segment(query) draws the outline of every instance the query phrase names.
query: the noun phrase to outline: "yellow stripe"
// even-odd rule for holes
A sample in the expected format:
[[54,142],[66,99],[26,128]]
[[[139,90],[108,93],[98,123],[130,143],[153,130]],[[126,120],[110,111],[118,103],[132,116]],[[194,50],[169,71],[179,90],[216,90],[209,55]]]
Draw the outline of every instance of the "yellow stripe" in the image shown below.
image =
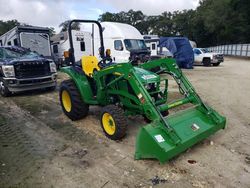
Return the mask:
[[176,102],[167,106],[170,108],[180,105],[181,103],[182,105],[182,101],[177,101],[179,102]]

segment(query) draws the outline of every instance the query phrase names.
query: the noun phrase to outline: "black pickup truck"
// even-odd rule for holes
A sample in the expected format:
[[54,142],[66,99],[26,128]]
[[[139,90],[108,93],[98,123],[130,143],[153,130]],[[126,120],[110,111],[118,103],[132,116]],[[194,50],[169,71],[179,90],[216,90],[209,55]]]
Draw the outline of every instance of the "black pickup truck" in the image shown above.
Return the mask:
[[20,47],[12,46],[6,47],[0,47],[0,94],[5,97],[10,95],[15,92],[31,90],[44,88],[53,89],[56,87],[57,81],[57,72],[55,63],[51,60],[47,59],[36,53],[24,48]]

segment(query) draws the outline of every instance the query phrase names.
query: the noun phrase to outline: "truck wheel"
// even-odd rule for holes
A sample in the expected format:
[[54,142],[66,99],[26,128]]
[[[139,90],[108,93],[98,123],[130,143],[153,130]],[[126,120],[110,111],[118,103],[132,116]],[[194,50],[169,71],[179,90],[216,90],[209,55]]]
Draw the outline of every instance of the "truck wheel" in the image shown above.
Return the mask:
[[122,109],[117,106],[113,105],[108,105],[104,107],[101,114],[101,119],[100,117],[102,128],[104,132],[107,137],[113,140],[119,140],[123,138],[125,136],[127,128],[127,123],[124,112]]
[[219,63],[213,63],[213,66],[219,66],[221,64]]
[[0,81],[0,90],[1,96],[6,97],[7,97],[11,95],[11,93],[6,85],[3,81]]
[[204,66],[211,66],[211,59],[209,58],[204,58],[202,62]]
[[87,116],[89,109],[89,105],[85,103],[82,99],[77,87],[76,86],[73,80],[66,80],[61,83],[59,93],[60,101],[63,111],[67,117],[68,116],[73,121],[81,119]]

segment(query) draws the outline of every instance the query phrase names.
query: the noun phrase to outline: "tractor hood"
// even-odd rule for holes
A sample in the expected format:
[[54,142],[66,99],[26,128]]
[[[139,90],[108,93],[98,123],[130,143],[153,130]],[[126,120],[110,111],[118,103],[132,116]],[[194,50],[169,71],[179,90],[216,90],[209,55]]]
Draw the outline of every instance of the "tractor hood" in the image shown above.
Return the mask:
[[147,84],[152,83],[156,83],[160,81],[160,79],[159,75],[158,75],[154,73],[141,68],[135,67],[134,66],[135,72],[138,76],[140,80],[144,85]]

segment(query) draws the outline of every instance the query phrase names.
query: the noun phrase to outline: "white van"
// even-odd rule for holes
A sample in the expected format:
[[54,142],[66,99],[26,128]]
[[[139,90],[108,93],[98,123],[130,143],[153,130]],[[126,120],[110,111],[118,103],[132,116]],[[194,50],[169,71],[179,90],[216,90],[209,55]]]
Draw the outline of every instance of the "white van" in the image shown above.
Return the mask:
[[[111,50],[111,55],[115,62],[127,62],[131,59],[133,55],[138,54],[149,54],[150,56],[150,51],[148,50],[142,35],[141,34],[136,28],[128,24],[112,22],[102,22],[101,24],[103,29],[103,33],[104,43],[105,48]],[[99,41],[97,41],[99,38],[99,33],[95,31],[95,40],[94,44],[96,45],[95,48],[95,54],[93,55],[97,55],[98,51],[97,49],[97,45],[99,45]],[[96,25],[95,30],[96,31],[98,31]]]

